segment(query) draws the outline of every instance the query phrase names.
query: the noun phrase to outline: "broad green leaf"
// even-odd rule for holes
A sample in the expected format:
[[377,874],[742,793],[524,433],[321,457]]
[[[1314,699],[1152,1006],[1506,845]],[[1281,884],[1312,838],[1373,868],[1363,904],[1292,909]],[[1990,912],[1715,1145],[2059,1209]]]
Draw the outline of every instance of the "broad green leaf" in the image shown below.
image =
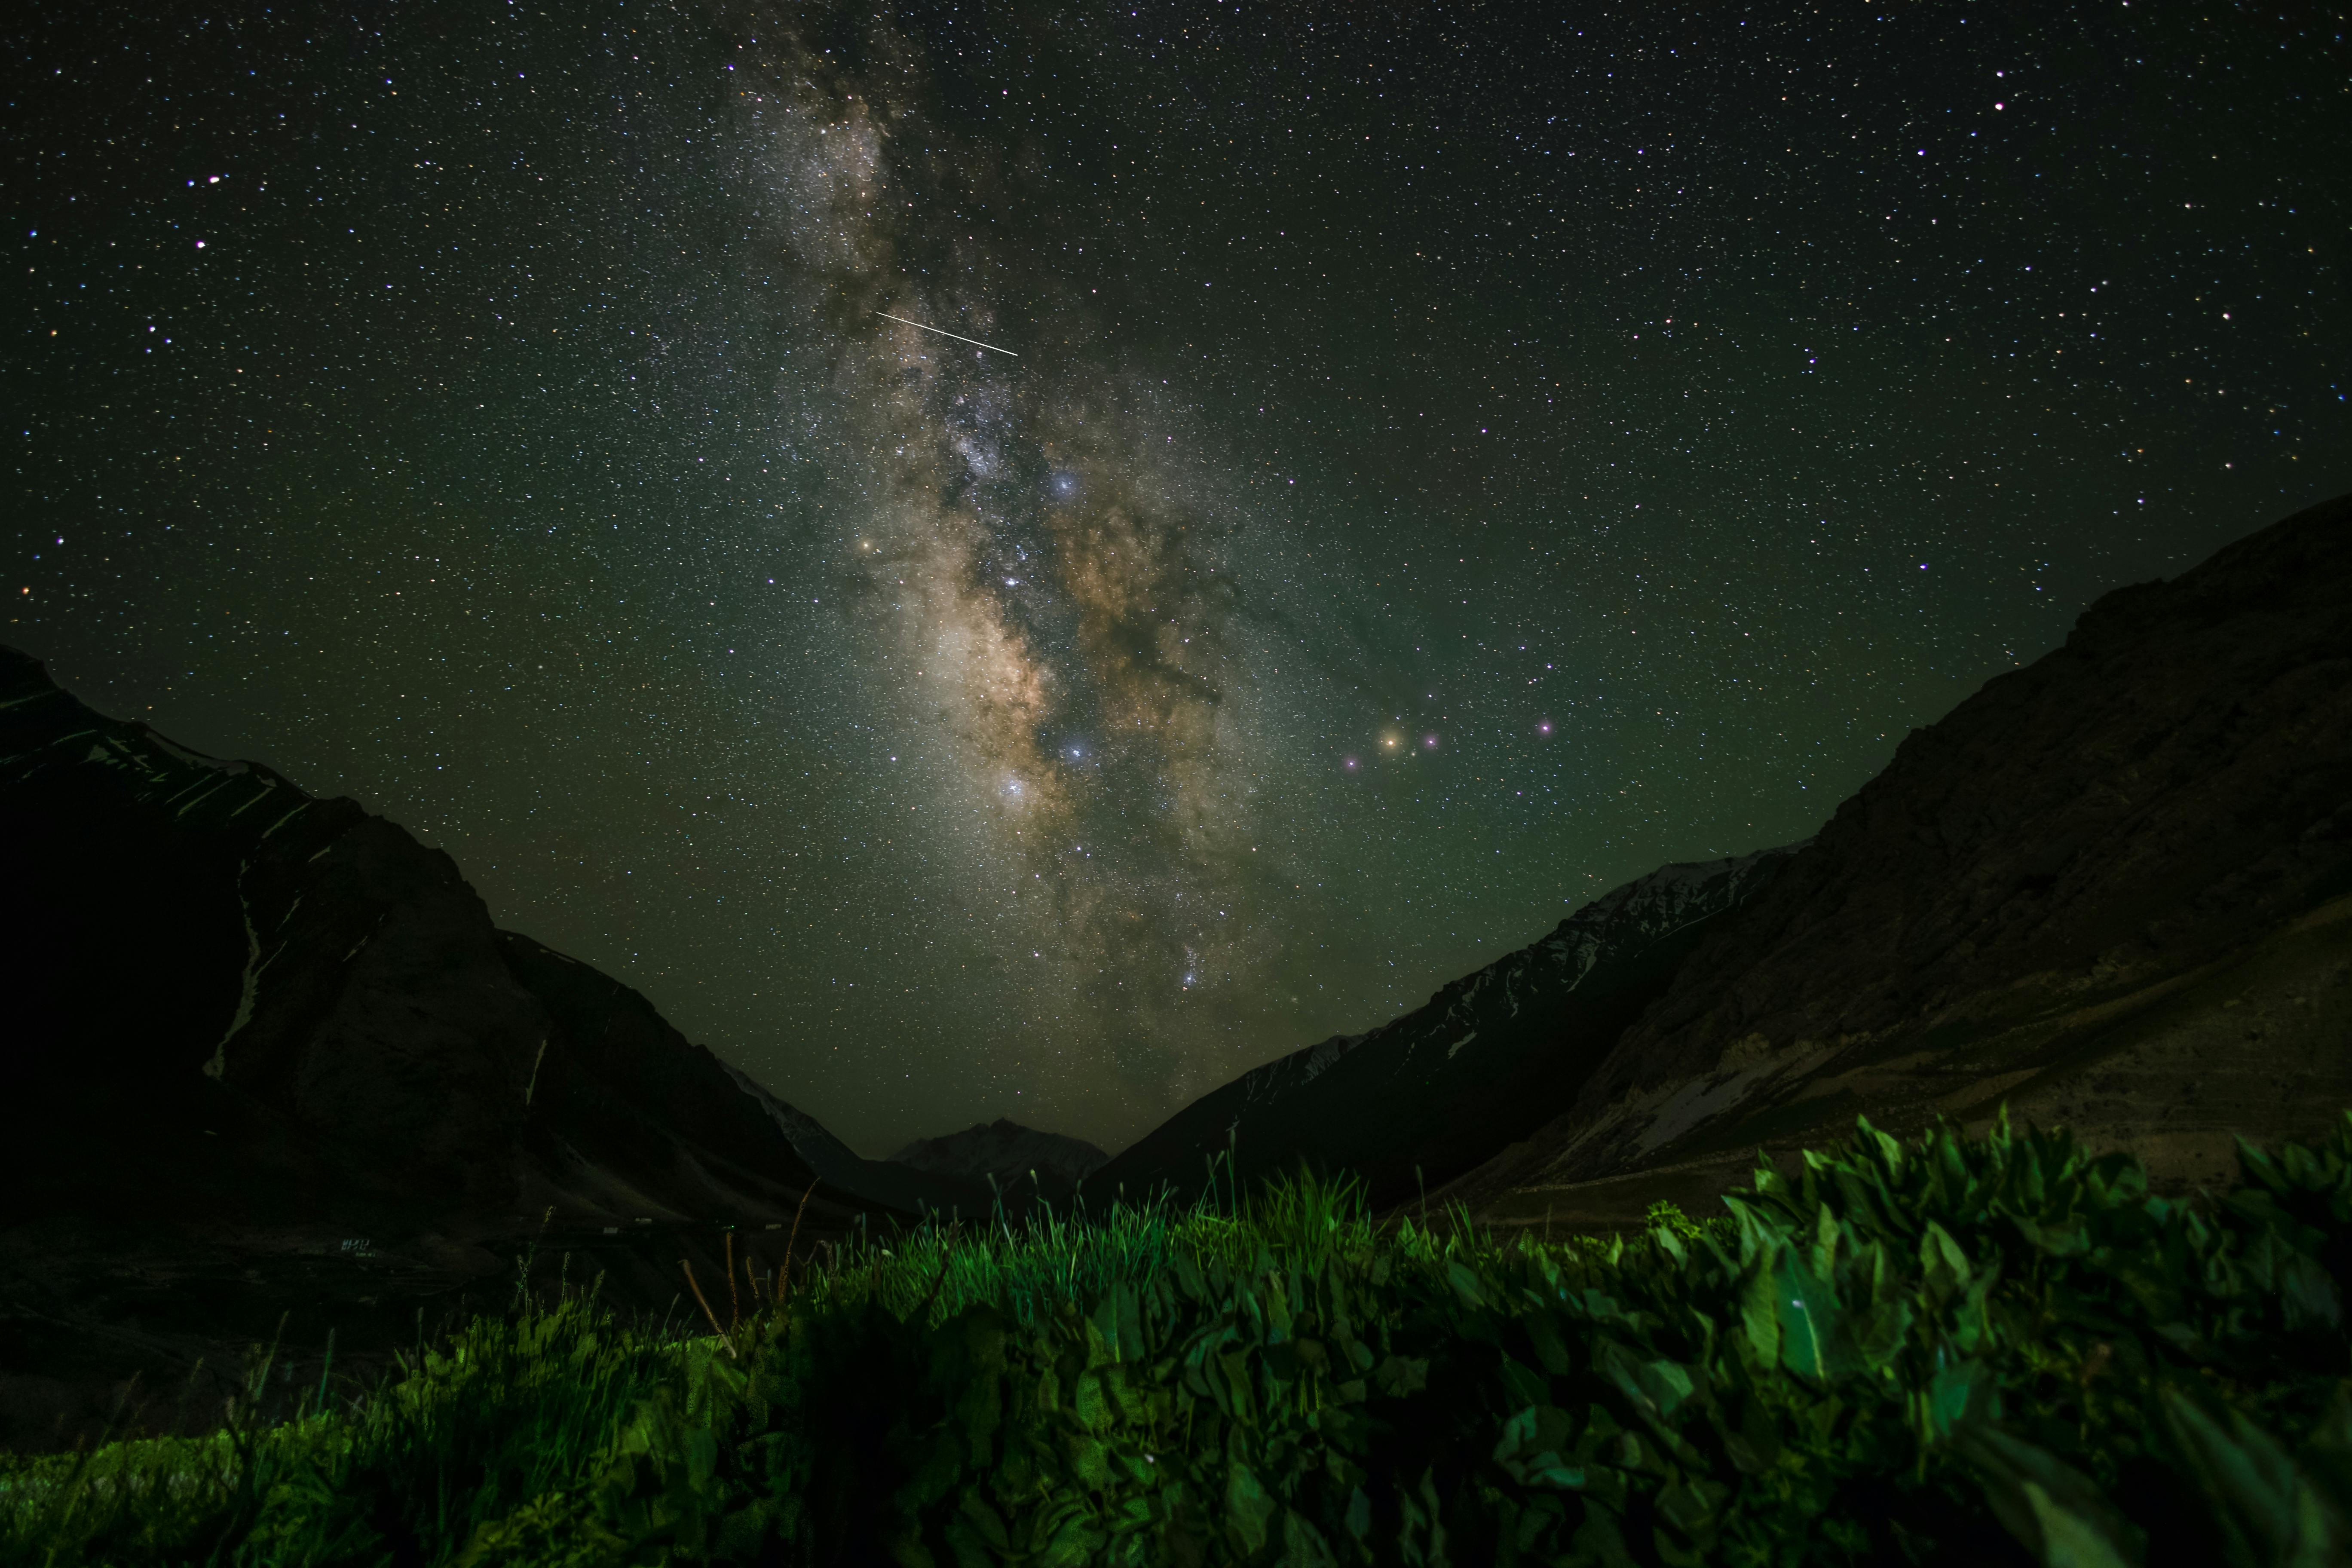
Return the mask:
[[2006,1530],[2039,1556],[2047,1568],[2136,1568],[2143,1560],[2144,1537],[2088,1478],[2045,1449],[1987,1422],[1969,1422],[1954,1432],[1953,1447],[1978,1477],[1989,1506]]
[[1773,1468],[1780,1458],[1783,1448],[1776,1423],[1760,1400],[1751,1396],[1745,1400],[1738,1429],[1722,1433],[1725,1450],[1736,1468],[1747,1475],[1761,1475]]
[[1263,1550],[1267,1542],[1269,1526],[1279,1505],[1250,1467],[1235,1459],[1227,1466],[1224,1500],[1226,1529],[1245,1554],[1254,1554]]
[[1782,1365],[1805,1377],[1825,1381],[1854,1371],[1856,1361],[1846,1337],[1843,1310],[1833,1291],[1807,1268],[1801,1256],[1792,1249],[1782,1254],[1773,1275]]
[[1549,1405],[1529,1406],[1509,1419],[1492,1454],[1496,1461],[1523,1485],[1551,1489],[1571,1489],[1582,1487],[1586,1476],[1582,1465],[1576,1463],[1570,1449],[1575,1425],[1569,1414]]
[[1507,1397],[1517,1405],[1544,1404],[1550,1398],[1549,1384],[1544,1376],[1514,1359],[1507,1357],[1502,1360],[1499,1373]]
[[1720,1508],[1732,1489],[1723,1483],[1702,1479],[1666,1486],[1658,1492],[1656,1506],[1660,1516],[1686,1536],[1699,1538],[1715,1524]]
[[2216,1508],[2236,1557],[2251,1568],[2338,1568],[2352,1556],[2352,1524],[2273,1436],[2238,1411],[2208,1410],[2205,1402],[2169,1386],[2159,1394],[2168,1427]]
[[1218,1357],[1218,1364],[1223,1375],[1220,1386],[1230,1404],[1226,1406],[1232,1415],[1244,1421],[1253,1421],[1255,1416],[1255,1404],[1251,1384],[1246,1351],[1239,1348],[1224,1352]]
[[1080,1568],[1095,1560],[1097,1552],[1108,1538],[1098,1523],[1085,1511],[1074,1507],[1056,1524],[1034,1561],[1038,1568]]
[[1938,1368],[1925,1395],[1930,1429],[1937,1438],[1948,1437],[1964,1421],[1999,1418],[1999,1400],[1989,1368],[1974,1359]]
[[1309,1521],[1294,1510],[1284,1510],[1282,1522],[1282,1552],[1277,1563],[1284,1568],[1335,1568],[1337,1561],[1328,1542]]
[[1571,1552],[1567,1561],[1579,1565],[1591,1564],[1598,1568],[1634,1568],[1636,1561],[1626,1542],[1621,1523],[1610,1511],[1590,1507],[1570,1543]]
[[1968,1287],[1972,1273],[1967,1254],[1939,1222],[1930,1219],[1924,1227],[1919,1248],[1920,1262],[1928,1288],[1937,1297],[1947,1297]]
[[1569,1351],[1557,1325],[1548,1312],[1538,1310],[1528,1315],[1522,1321],[1545,1372],[1554,1377],[1569,1373],[1571,1363]]
[[2046,1225],[2017,1215],[2011,1221],[2021,1234],[2036,1247],[2054,1257],[2076,1257],[2087,1251],[2090,1244],[2086,1231],[2079,1219],[2068,1219]]
[[1814,1278],[1825,1282],[1833,1281],[1841,1228],[1835,1216],[1825,1205],[1817,1213],[1814,1242],[1811,1262]]
[[1749,1271],[1742,1283],[1739,1300],[1742,1328],[1748,1341],[1760,1362],[1768,1366],[1778,1362],[1780,1345],[1777,1274],[1769,1250],[1761,1254],[1762,1262]]
[[1475,1309],[1485,1305],[1485,1296],[1476,1275],[1462,1263],[1449,1259],[1446,1264],[1445,1271],[1448,1282],[1465,1306]]
[[2039,1529],[2042,1561],[2046,1568],[2133,1568],[2133,1563],[2096,1524],[2058,1504],[2038,1482],[2025,1481],[2021,1486]]
[[2309,1327],[2333,1330],[2342,1325],[2342,1306],[2335,1281],[2316,1261],[2299,1254],[2289,1254],[2280,1264],[2280,1283],[2287,1326],[2291,1329]]
[[1657,1358],[1642,1363],[1636,1370],[1636,1379],[1641,1389],[1662,1416],[1670,1418],[1695,1392],[1695,1384],[1688,1368],[1668,1358]]
[[1909,1301],[1896,1298],[1885,1300],[1853,1319],[1853,1340],[1862,1365],[1874,1373],[1887,1366],[1904,1348],[1914,1319]]
[[1116,1411],[1106,1392],[1105,1380],[1099,1372],[1090,1371],[1080,1375],[1074,1386],[1073,1410],[1080,1425],[1089,1431],[1099,1432],[1108,1428],[1116,1420]]
[[999,1554],[1008,1553],[1012,1548],[1003,1519],[986,1500],[978,1486],[966,1488],[959,1500],[958,1512],[988,1546]]
[[1108,1487],[1112,1478],[1111,1456],[1109,1447],[1101,1437],[1089,1435],[1073,1438],[1068,1445],[1067,1455],[1071,1475],[1089,1489],[1102,1489]]

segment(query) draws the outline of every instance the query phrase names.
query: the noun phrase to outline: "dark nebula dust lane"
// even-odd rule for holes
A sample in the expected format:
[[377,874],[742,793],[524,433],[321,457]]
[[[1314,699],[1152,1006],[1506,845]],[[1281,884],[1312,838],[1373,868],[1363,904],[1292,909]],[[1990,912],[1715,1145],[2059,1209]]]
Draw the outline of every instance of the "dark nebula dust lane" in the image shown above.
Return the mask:
[[176,9],[135,18],[45,5],[13,28],[5,167],[18,326],[1,381],[14,443],[5,633],[92,705],[360,800],[454,854],[502,922],[599,966],[870,1154],[997,1115],[1116,1145],[1273,1054],[1382,1021],[1648,868],[1803,837],[1918,724],[2058,642],[2084,605],[2352,482],[2343,341],[2348,48],[2332,22],[1929,7],[1885,16],[1635,8],[1544,20],[1523,8],[788,6],[595,1],[543,6]]

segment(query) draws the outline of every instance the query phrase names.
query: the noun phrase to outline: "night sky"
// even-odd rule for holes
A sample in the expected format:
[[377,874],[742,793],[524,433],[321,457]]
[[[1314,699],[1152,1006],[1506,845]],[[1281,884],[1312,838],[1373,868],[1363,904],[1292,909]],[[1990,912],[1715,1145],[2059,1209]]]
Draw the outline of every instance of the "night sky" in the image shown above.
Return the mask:
[[13,267],[5,322],[7,640],[95,707],[362,802],[453,855],[501,922],[602,967],[869,1154],[1000,1114],[1118,1147],[1195,1095],[1282,1051],[1381,1022],[1653,867],[1801,839],[1885,762],[1904,732],[2059,642],[2087,602],[2352,485],[2352,316],[2346,300],[2352,49],[2332,8],[1883,5],[690,5],[659,0],[105,7],[39,0],[7,21],[0,170]]

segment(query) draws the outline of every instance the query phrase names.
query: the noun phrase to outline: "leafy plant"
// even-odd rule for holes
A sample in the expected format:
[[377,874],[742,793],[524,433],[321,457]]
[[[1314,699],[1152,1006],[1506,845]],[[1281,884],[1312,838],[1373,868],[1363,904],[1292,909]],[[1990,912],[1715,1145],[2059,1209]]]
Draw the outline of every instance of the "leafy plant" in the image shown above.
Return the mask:
[[1662,1202],[1632,1234],[1553,1244],[1485,1235],[1463,1214],[1375,1226],[1353,1186],[1301,1176],[1239,1202],[939,1225],[830,1252],[728,1344],[625,1329],[583,1297],[467,1325],[372,1397],[286,1424],[0,1467],[0,1556],[37,1562],[893,1563],[907,1564],[1973,1563],[2317,1565],[2352,1559],[2352,1352],[2342,1310],[2352,1217],[2352,1116],[2318,1147],[2241,1151],[2245,1180],[2216,1205],[2152,1197],[2137,1162],[2003,1122],[1978,1140],[1947,1126],[1906,1143],[1870,1128],[1726,1198],[1726,1216],[1700,1223]]

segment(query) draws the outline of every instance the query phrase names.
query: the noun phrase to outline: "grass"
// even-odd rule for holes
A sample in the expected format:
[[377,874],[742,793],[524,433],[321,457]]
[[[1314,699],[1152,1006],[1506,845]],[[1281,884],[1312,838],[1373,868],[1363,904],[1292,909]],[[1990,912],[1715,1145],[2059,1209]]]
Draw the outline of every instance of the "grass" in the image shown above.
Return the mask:
[[990,1223],[932,1222],[884,1241],[827,1246],[787,1279],[752,1283],[753,1320],[741,1323],[724,1299],[714,1308],[688,1271],[713,1332],[688,1335],[628,1322],[599,1304],[593,1286],[533,1300],[520,1291],[505,1316],[475,1318],[437,1344],[399,1359],[399,1373],[365,1393],[321,1382],[291,1421],[257,1426],[275,1352],[256,1361],[219,1433],[103,1444],[94,1450],[31,1458],[0,1457],[0,1555],[12,1562],[452,1563],[486,1530],[594,1477],[637,1406],[667,1398],[693,1412],[709,1405],[711,1362],[761,1352],[788,1317],[924,1309],[933,1321],[985,1303],[1026,1324],[1069,1300],[1155,1276],[1181,1250],[1197,1259],[1238,1244],[1239,1223],[1206,1202],[1180,1215],[1165,1204],[1118,1205],[1099,1221],[1043,1205],[1016,1227],[1000,1213]]
[[2137,1165],[2036,1131],[1895,1142],[1866,1127],[1788,1178],[1767,1172],[1708,1223],[1661,1207],[1640,1232],[1602,1239],[1493,1238],[1455,1215],[1377,1226],[1350,1186],[1303,1177],[1179,1210],[1163,1203],[921,1228],[825,1250],[792,1277],[704,1301],[709,1334],[623,1321],[581,1289],[470,1321],[364,1392],[324,1379],[291,1421],[257,1421],[264,1363],[221,1433],[0,1462],[0,1558],[11,1563],[548,1564],[688,1562],[978,1563],[1999,1563],[2321,1564],[2352,1561],[2352,1371],[2342,1302],[2352,1268],[2352,1117],[2326,1145],[2243,1153],[2245,1181],[2208,1210],[2149,1196]]

